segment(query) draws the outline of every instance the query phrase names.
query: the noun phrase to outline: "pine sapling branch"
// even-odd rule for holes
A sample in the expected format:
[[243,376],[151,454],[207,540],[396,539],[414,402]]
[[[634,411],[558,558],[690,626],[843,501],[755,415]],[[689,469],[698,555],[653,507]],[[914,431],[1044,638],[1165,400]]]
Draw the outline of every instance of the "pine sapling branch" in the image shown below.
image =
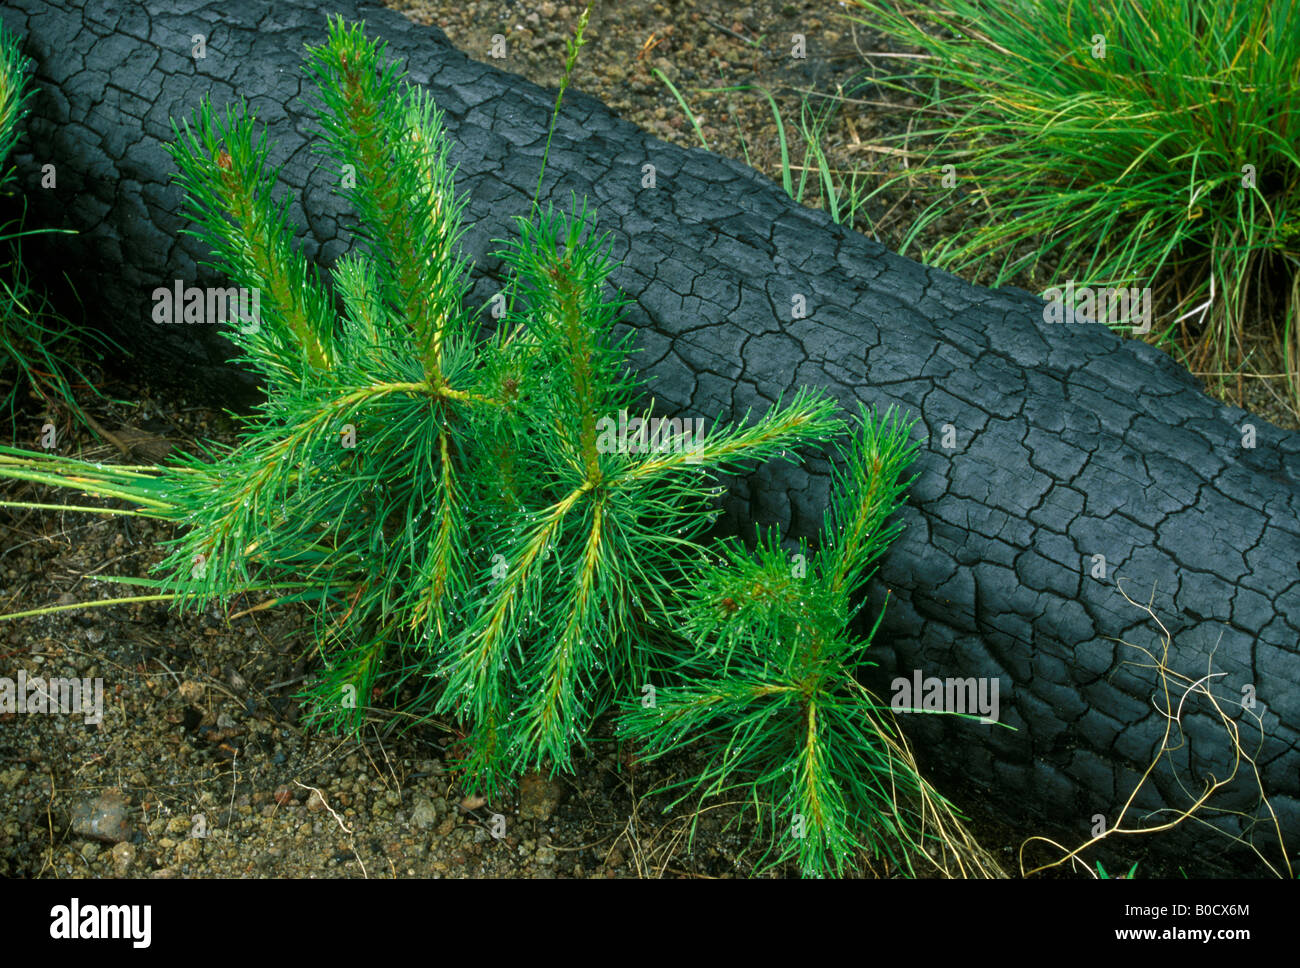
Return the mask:
[[231,338],[276,372],[282,380],[293,384],[301,378],[284,345],[291,342],[315,370],[325,369],[331,362],[332,315],[325,292],[312,278],[304,257],[293,249],[286,204],[275,205],[270,194],[278,178],[278,171],[264,171],[268,151],[265,136],[254,142],[246,104],[238,117],[229,107],[224,118],[216,118],[206,95],[197,111],[197,135],[186,120],[181,127],[172,122],[177,141],[166,147],[180,169],[176,180],[185,189],[188,212],[201,227],[199,231],[186,230],[210,243],[218,259],[216,266],[243,287],[258,292],[259,309],[269,310],[269,317],[257,320],[250,334],[242,328],[230,332]]

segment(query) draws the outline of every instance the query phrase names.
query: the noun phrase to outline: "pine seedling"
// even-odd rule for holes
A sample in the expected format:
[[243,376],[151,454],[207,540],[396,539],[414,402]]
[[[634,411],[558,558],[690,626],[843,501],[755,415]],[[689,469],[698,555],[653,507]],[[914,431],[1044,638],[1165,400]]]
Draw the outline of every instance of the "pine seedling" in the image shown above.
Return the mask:
[[918,451],[909,438],[910,426],[891,411],[882,419],[863,408],[858,433],[842,454],[844,469],[836,478],[821,549],[813,556],[802,542],[793,558],[782,549],[776,530],[760,534],[754,551],[735,540],[721,543],[721,561],[705,563],[690,581],[695,593],[679,612],[680,627],[694,649],[673,671],[670,683],[654,691],[652,700],[624,701],[620,733],[640,746],[647,761],[700,741],[710,752],[703,772],[668,788],[712,797],[737,796],[747,805],[735,819],[750,814],[771,839],[763,856],[774,866],[794,859],[805,876],[840,876],[854,869],[862,852],[884,856],[910,872],[912,858],[898,846],[921,847],[925,815],[955,817],[946,803],[918,774],[888,711],[855,678],[884,612],[862,639],[850,627],[859,608],[852,596],[869,577],[868,570],[902,527],[889,519],[903,502],[908,482],[900,479]]
[[[511,269],[523,309],[505,320],[526,329],[535,358],[545,362],[524,418],[523,462],[514,466],[515,489],[530,505],[511,530],[498,529],[489,537],[502,566],[473,622],[454,644],[440,673],[449,683],[438,708],[459,713],[473,723],[471,773],[488,781],[499,772],[510,775],[530,766],[570,766],[570,750],[617,691],[647,681],[669,613],[667,602],[684,577],[683,563],[703,551],[693,540],[715,521],[710,480],[744,460],[777,458],[792,442],[827,438],[842,426],[830,401],[805,392],[752,424],[684,427],[632,408],[639,384],[625,372],[626,347],[612,335],[618,307],[600,295],[613,266],[604,255],[606,242],[584,243],[585,213],[561,219],[548,210],[534,226],[520,219],[520,241],[500,255]],[[530,470],[534,481],[520,490],[518,480]],[[523,643],[526,650],[520,661],[511,661]]]
[[702,551],[694,541],[715,519],[716,475],[832,437],[844,427],[831,400],[807,391],[738,426],[655,422],[628,364],[628,338],[614,335],[623,301],[606,293],[614,265],[584,206],[520,220],[520,237],[502,250],[513,298],[498,330],[485,338],[464,303],[464,266],[458,256],[459,212],[440,113],[365,34],[335,18],[326,44],[308,49],[308,71],[317,84],[322,147],[359,219],[358,248],[337,261],[328,287],[294,246],[286,199],[276,200],[268,146],[246,106],[218,114],[205,100],[171,145],[196,235],[212,247],[213,266],[258,300],[229,319],[227,332],[266,390],[266,402],[243,423],[238,444],[183,457],[162,468],[117,470],[14,453],[0,461],[0,473],[135,500],[137,510],[184,526],[153,585],[183,604],[204,604],[255,589],[312,606],[323,672],[308,692],[316,725],[356,730],[372,701],[414,687],[416,712],[457,714],[466,728],[465,786],[492,794],[528,767],[566,768],[595,715],[663,663],[664,628],[687,561]]

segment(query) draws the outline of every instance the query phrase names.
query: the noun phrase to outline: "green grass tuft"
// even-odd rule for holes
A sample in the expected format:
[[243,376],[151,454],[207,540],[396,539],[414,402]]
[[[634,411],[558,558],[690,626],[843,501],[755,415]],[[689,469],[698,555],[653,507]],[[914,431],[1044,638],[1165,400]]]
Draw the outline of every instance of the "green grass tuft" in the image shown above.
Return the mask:
[[[1233,0],[1211,4],[1188,0],[1078,2],[1074,0],[950,0],[922,7],[879,0],[854,0],[853,19],[926,53],[910,74],[873,83],[905,89],[938,91],[928,109],[946,120],[907,137],[938,140],[929,162],[896,176],[885,185],[928,184],[928,203],[899,250],[905,250],[931,221],[964,212],[949,236],[918,254],[923,260],[996,287],[1020,276],[1059,286],[1071,278],[1091,287],[1151,287],[1156,305],[1152,336],[1163,346],[1181,346],[1189,368],[1227,373],[1244,365],[1253,336],[1273,339],[1286,362],[1291,391],[1300,400],[1300,104],[1300,7],[1291,0]],[[957,184],[944,186],[945,165]]]

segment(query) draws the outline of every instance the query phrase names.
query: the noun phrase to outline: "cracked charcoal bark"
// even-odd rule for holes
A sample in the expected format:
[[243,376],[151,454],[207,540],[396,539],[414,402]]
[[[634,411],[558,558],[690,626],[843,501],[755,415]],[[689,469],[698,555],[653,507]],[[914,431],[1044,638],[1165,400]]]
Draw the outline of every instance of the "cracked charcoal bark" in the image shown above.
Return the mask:
[[[936,717],[910,717],[905,723],[934,777],[981,790],[1017,829],[1083,842],[1097,813],[1113,819],[1164,731],[1152,701],[1154,674],[1122,661],[1144,657],[1108,637],[1158,648],[1158,628],[1117,594],[1112,576],[1124,577],[1135,600],[1148,599],[1173,636],[1173,666],[1191,677],[1224,671],[1214,688],[1230,700],[1255,687],[1264,735],[1235,711],[1264,783],[1294,851],[1300,834],[1300,437],[1209,399],[1167,356],[1093,326],[1046,327],[1037,318],[1041,304],[1023,291],[987,291],[906,259],[789,201],[773,183],[728,160],[663,144],[574,91],[566,99],[547,174],[549,196],[566,205],[570,189],[592,198],[625,266],[613,278],[631,298],[642,367],[663,410],[708,418],[762,407],[798,385],[825,385],[844,403],[900,404],[919,416],[931,441],[918,461],[902,537],[887,555],[870,594],[874,609],[894,590],[874,653],[874,686],[887,697],[892,675],[999,676],[1002,718],[1019,732]],[[172,117],[188,117],[206,91],[218,106],[243,93],[266,124],[310,255],[327,265],[348,248],[348,219],[308,146],[301,53],[324,38],[324,14],[310,4],[207,0],[80,3],[10,0],[0,14],[37,62],[38,95],[15,161],[32,207],[30,225],[69,225],[82,234],[32,239],[46,266],[69,266],[93,311],[114,322],[155,378],[173,377],[229,401],[240,380],[223,364],[229,347],[207,327],[158,327],[149,321],[150,293],[158,285],[221,283],[195,266],[206,254],[183,229],[170,161],[160,148]],[[328,5],[385,37],[447,113],[460,190],[471,195],[465,248],[482,270],[471,298],[483,306],[495,288],[491,239],[511,236],[531,197],[554,93],[460,55],[437,29],[415,26],[391,11],[343,0]],[[795,536],[815,533],[829,492],[825,462],[767,467],[737,483],[724,524],[748,531],[752,520],[780,524]],[[1202,700],[1187,700],[1178,778],[1162,766],[1137,806],[1187,804],[1178,787],[1230,772],[1227,746]],[[1242,869],[1222,839],[1192,829],[1140,843],[1197,871]],[[1250,767],[1245,763],[1225,806],[1252,811]],[[789,321],[794,293],[807,297],[809,318]],[[1111,581],[1089,576],[1093,554],[1104,554]],[[57,190],[38,187],[44,163],[57,165]],[[644,163],[656,167],[658,188],[640,188]],[[1247,421],[1258,429],[1253,451],[1239,445]],[[207,58],[189,55],[195,33],[206,36]],[[956,431],[955,449],[940,446],[947,425]],[[1137,857],[1139,841],[1126,837],[1119,850]]]

